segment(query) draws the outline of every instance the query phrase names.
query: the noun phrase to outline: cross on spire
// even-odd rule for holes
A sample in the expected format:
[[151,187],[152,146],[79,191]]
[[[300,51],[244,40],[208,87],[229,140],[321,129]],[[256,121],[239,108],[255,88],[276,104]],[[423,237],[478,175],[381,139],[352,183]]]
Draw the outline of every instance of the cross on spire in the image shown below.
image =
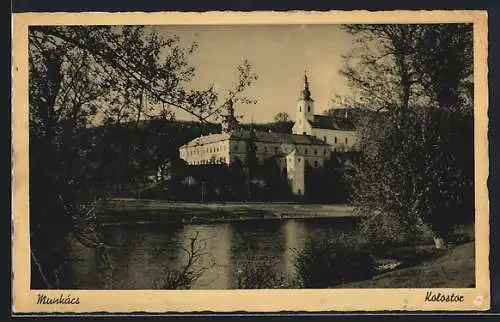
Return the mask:
[[307,76],[307,72],[305,69],[304,74],[304,88],[301,93],[301,95],[302,99],[307,100],[312,100],[311,95],[310,89],[309,88],[309,84]]

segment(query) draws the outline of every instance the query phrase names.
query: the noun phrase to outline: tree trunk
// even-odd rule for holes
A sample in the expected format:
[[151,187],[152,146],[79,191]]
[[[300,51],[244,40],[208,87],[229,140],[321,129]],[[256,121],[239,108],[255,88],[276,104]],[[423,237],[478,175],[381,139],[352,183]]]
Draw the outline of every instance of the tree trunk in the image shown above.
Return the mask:
[[441,237],[437,235],[434,235],[433,239],[434,239],[435,248],[438,249],[445,249],[447,245],[446,244],[445,240]]

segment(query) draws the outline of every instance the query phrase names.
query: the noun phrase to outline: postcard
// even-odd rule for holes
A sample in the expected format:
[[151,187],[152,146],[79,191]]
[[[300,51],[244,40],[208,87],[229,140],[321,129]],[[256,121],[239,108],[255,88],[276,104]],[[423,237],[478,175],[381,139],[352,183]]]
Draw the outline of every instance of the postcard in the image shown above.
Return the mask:
[[464,311],[484,311],[490,308],[488,158],[487,14],[483,11],[395,11],[267,12],[221,12],[13,13],[12,92],[12,134],[13,168],[12,247],[13,309],[14,313],[245,312]]

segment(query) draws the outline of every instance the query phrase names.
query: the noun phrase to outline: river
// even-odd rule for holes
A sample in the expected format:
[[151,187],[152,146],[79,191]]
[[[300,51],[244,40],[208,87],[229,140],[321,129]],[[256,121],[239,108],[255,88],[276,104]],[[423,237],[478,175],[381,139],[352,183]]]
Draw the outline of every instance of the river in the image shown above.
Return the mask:
[[339,234],[351,232],[355,226],[354,220],[346,218],[309,218],[307,219],[270,219],[241,221],[228,223],[198,224],[178,224],[112,225],[101,227],[104,244],[108,246],[105,250],[98,251],[75,245],[68,266],[68,273],[72,284],[67,288],[86,289],[150,289],[161,288],[162,282],[168,271],[182,266],[186,261],[186,253],[182,248],[189,249],[191,238],[197,236],[195,248],[199,256],[195,265],[197,269],[206,269],[199,279],[191,285],[191,289],[236,289],[237,273],[243,265],[252,265],[259,260],[271,263],[278,273],[290,276],[295,275],[294,263],[296,251],[300,251],[309,238],[329,239]]

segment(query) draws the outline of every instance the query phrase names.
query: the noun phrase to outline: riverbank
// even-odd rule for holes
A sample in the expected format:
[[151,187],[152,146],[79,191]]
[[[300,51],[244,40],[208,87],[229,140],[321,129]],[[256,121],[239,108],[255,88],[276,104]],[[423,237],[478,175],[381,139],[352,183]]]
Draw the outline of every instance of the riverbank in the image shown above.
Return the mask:
[[210,223],[231,221],[248,220],[277,219],[329,218],[348,219],[354,219],[353,208],[347,205],[334,205],[287,203],[238,202],[208,203],[173,202],[158,200],[132,199],[121,198],[110,200],[105,209],[98,217],[102,224],[153,223]]
[[418,264],[402,265],[401,268],[382,273],[377,275],[371,279],[338,285],[336,288],[467,288],[474,287],[475,283],[475,242],[467,242],[467,243],[442,250],[435,249],[431,246],[425,249],[421,249],[420,254],[415,251],[415,258],[421,257],[422,261]]

